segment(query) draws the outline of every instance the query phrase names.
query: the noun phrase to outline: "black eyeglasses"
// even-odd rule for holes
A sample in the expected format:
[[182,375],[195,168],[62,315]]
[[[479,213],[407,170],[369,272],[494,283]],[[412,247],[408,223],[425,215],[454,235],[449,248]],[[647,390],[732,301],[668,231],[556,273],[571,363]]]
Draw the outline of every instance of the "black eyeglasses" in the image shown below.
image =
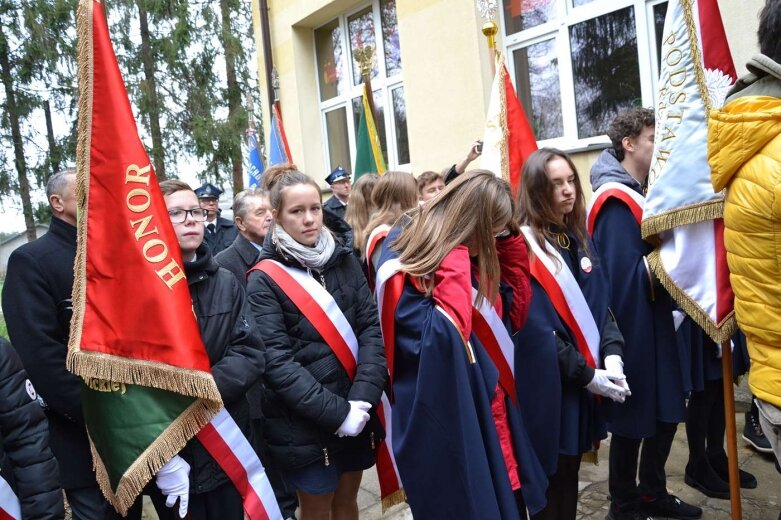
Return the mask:
[[168,212],[171,222],[176,224],[185,222],[189,214],[195,222],[203,222],[207,219],[208,211],[200,208],[186,210],[182,209],[177,209],[169,210]]

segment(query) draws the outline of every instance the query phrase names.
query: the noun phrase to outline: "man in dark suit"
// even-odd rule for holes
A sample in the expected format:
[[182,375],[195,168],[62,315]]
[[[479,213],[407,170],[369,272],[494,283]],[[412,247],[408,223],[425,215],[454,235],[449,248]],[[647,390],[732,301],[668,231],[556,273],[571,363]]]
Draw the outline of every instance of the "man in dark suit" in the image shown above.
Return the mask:
[[36,390],[45,403],[45,411],[49,422],[51,447],[59,466],[61,484],[65,491],[75,520],[99,520],[104,518],[109,509],[96,481],[81,405],[81,383],[79,378],[68,371],[65,364],[72,311],[73,266],[76,253],[76,170],[70,169],[55,173],[49,180],[46,191],[53,218],[48,232],[40,238],[18,248],[9,258],[7,273],[2,293],[2,306],[10,338]]
[[210,183],[207,183],[194,190],[199,200],[201,207],[207,210],[208,214],[207,219],[204,223],[205,229],[204,241],[208,244],[214,256],[231,245],[236,237],[238,232],[233,224],[230,220],[220,217],[220,211],[218,205],[218,200],[223,191]]
[[257,188],[245,190],[236,195],[233,202],[234,220],[238,233],[234,241],[229,247],[218,254],[215,258],[220,265],[234,274],[241,285],[246,287],[246,273],[256,262],[272,220],[272,215],[268,191]]

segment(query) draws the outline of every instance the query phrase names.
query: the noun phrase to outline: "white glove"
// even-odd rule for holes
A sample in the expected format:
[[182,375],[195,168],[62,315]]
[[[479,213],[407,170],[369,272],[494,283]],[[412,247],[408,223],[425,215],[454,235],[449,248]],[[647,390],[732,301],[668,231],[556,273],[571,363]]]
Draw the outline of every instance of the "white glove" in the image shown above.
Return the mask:
[[369,403],[361,401],[348,401],[350,408],[347,416],[336,432],[339,437],[349,436],[354,437],[360,434],[369,419],[368,410],[372,407]]
[[179,517],[184,518],[187,514],[189,498],[189,477],[190,467],[188,463],[178,455],[174,455],[156,474],[155,481],[157,486],[166,498],[166,506],[170,508],[174,506],[178,498],[179,501]]
[[616,402],[623,403],[627,395],[627,389],[614,383],[614,381],[621,381],[625,380],[625,376],[621,374],[612,373],[606,370],[596,369],[592,381],[587,384],[586,388],[594,394],[601,395],[609,398]]
[[617,379],[613,380],[614,384],[624,388],[626,396],[630,396],[631,392],[625,377],[624,370],[624,364],[621,356],[613,354],[605,357],[604,362],[604,367],[607,372],[613,374],[619,374],[625,378],[621,379]]
[[674,325],[675,330],[677,331],[684,320],[686,316],[686,314],[679,310],[672,310]]

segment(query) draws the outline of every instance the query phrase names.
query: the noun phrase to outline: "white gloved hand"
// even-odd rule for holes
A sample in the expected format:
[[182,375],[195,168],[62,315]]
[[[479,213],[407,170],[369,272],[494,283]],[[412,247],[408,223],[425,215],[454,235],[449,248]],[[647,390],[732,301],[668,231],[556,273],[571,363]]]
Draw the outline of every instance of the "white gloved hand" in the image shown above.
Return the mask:
[[166,498],[166,506],[170,508],[174,506],[178,498],[179,501],[179,517],[184,518],[187,514],[189,498],[189,477],[190,467],[188,463],[178,455],[174,455],[156,474],[155,481],[157,486]]
[[624,364],[621,356],[613,354],[605,357],[604,362],[604,368],[608,373],[619,374],[625,378],[621,379],[614,379],[613,382],[624,389],[626,396],[630,396],[631,392],[625,377],[624,370]]
[[624,403],[628,390],[614,382],[624,381],[626,377],[622,374],[612,373],[606,370],[596,369],[593,378],[585,387],[594,394],[605,396],[617,402]]
[[686,314],[679,310],[672,310],[674,325],[675,330],[677,331],[684,320],[686,316]]
[[350,408],[347,416],[336,432],[339,437],[349,436],[354,437],[360,434],[369,419],[368,409],[372,408],[370,404],[362,401],[348,401]]

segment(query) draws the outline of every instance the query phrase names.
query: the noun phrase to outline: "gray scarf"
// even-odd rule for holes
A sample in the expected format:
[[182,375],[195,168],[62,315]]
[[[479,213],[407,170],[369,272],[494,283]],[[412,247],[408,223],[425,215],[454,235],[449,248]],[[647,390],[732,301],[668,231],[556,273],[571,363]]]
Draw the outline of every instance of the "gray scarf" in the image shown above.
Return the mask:
[[322,227],[316,244],[310,247],[302,244],[293,239],[280,225],[274,224],[272,233],[272,239],[281,253],[296,260],[302,265],[308,268],[320,270],[324,266],[334,253],[335,247],[335,242],[331,233],[326,227]]

